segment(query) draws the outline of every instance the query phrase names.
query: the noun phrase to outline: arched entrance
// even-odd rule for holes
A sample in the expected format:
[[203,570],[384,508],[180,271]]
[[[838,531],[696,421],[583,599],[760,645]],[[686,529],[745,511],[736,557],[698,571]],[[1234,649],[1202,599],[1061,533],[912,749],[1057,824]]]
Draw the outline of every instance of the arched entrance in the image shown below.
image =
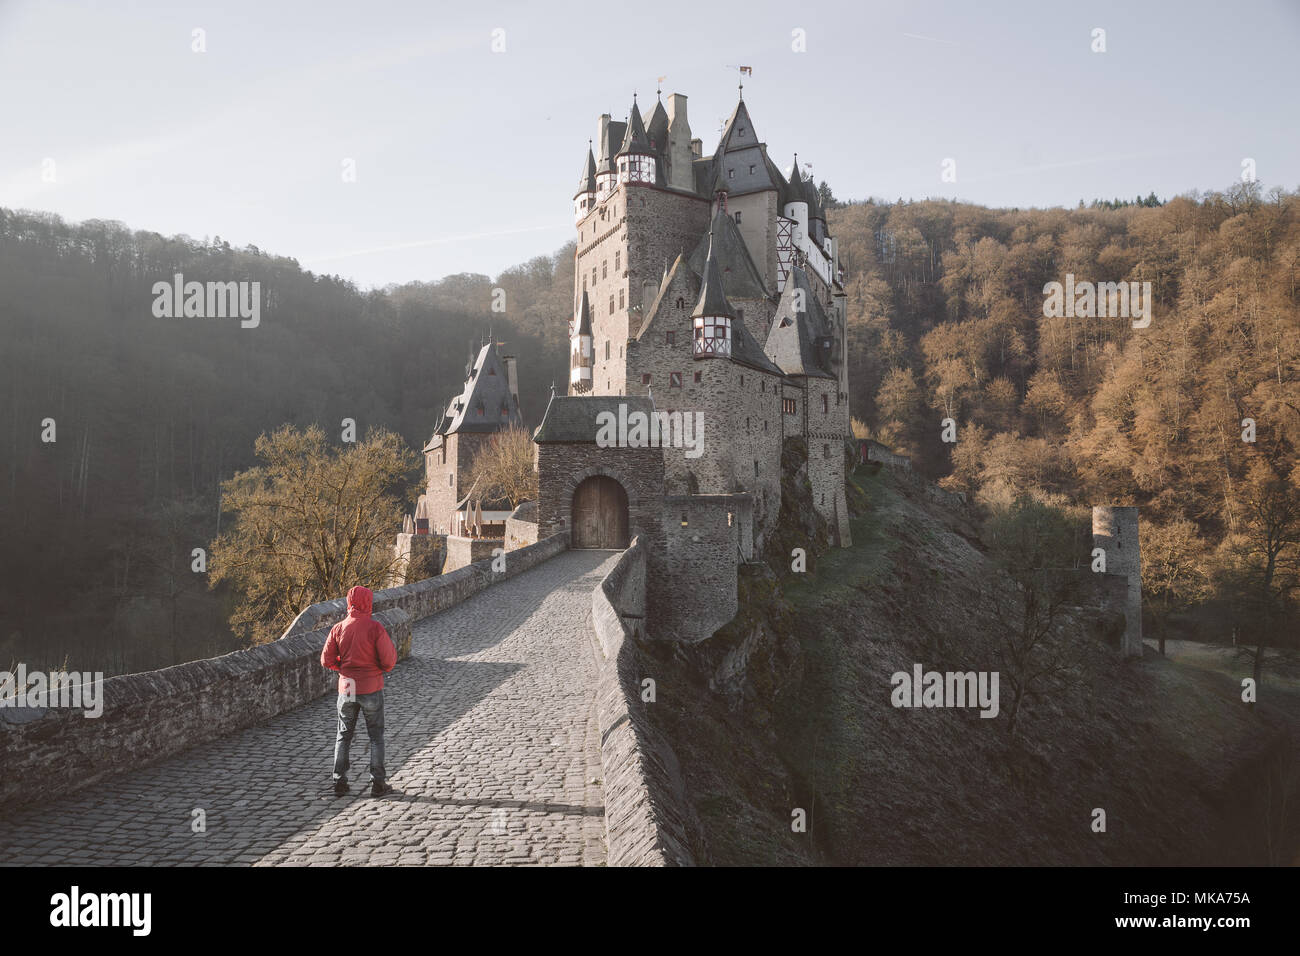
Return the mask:
[[586,479],[575,489],[572,502],[572,547],[576,549],[625,549],[629,543],[628,500],[626,492],[618,481],[607,476],[597,475]]

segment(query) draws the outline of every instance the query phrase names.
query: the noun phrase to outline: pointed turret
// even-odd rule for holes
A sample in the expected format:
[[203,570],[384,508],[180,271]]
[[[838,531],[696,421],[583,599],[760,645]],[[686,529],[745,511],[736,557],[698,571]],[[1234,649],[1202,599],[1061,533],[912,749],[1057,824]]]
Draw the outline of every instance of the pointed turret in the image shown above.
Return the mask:
[[694,354],[695,358],[710,357],[730,357],[732,340],[731,327],[736,313],[727,299],[713,250],[713,238],[710,230],[710,243],[704,269],[699,300],[691,314],[694,336]]
[[596,201],[597,190],[595,158],[589,141],[588,152],[578,184],[578,189],[575,195],[575,218],[579,223],[589,214]]
[[571,330],[571,357],[570,392],[576,394],[590,392],[592,385],[593,348],[593,336],[587,291],[584,288],[577,306]]
[[630,153],[650,153],[651,149],[642,118],[634,96],[634,101],[627,124],[625,136],[617,155],[621,157]]
[[622,145],[617,154],[617,175],[619,183],[647,184],[654,185],[657,181],[656,169],[657,159],[654,152],[651,148],[635,97]]
[[659,154],[665,155],[668,147],[668,137],[669,119],[662,102],[657,100],[646,124],[646,132],[650,147]]

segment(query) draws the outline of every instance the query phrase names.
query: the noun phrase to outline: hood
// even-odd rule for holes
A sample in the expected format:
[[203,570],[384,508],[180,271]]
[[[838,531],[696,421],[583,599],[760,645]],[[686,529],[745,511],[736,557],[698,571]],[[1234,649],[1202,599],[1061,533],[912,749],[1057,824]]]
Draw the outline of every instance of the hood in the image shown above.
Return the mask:
[[373,593],[369,588],[362,586],[356,586],[349,590],[347,597],[347,602],[349,613],[354,614],[370,614],[373,606]]

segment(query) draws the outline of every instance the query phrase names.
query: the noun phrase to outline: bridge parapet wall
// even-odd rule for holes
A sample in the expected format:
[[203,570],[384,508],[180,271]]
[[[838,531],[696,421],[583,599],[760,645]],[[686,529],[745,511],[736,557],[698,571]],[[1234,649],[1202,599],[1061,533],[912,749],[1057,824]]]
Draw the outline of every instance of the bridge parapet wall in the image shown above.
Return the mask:
[[[338,598],[306,607],[278,640],[215,658],[193,661],[159,670],[109,678],[103,684],[103,714],[88,719],[81,710],[53,708],[0,708],[0,807],[67,795],[115,772],[140,767],[264,721],[336,690],[337,674],[320,666],[319,658],[331,627],[346,616],[346,598]],[[453,606],[498,581],[520,574],[567,548],[567,532],[507,554],[504,572],[492,572],[490,558],[438,577],[375,592],[374,614],[393,638],[401,660],[410,654],[413,621]]]
[[597,714],[602,737],[601,747],[609,866],[694,866],[687,832],[690,813],[679,766],[670,744],[650,722],[641,696],[644,671],[637,642],[645,633],[647,562],[646,545],[639,535],[593,593],[593,619],[597,640],[603,654],[597,691]]

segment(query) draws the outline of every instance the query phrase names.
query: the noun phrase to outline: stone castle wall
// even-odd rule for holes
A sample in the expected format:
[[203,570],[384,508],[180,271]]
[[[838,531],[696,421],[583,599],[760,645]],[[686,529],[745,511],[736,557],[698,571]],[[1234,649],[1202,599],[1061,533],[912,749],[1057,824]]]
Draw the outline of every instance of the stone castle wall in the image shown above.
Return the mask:
[[663,498],[663,549],[650,555],[649,590],[651,597],[649,629],[654,638],[691,643],[706,639],[735,616],[738,608],[737,569],[741,562],[747,537],[752,554],[752,512],[752,499],[747,495],[682,495]]
[[600,732],[608,866],[694,866],[687,833],[691,812],[678,762],[669,742],[649,722],[641,696],[641,681],[646,673],[637,644],[644,632],[647,601],[647,555],[644,543],[636,538],[592,594],[594,632],[602,655],[597,688],[597,716]]

